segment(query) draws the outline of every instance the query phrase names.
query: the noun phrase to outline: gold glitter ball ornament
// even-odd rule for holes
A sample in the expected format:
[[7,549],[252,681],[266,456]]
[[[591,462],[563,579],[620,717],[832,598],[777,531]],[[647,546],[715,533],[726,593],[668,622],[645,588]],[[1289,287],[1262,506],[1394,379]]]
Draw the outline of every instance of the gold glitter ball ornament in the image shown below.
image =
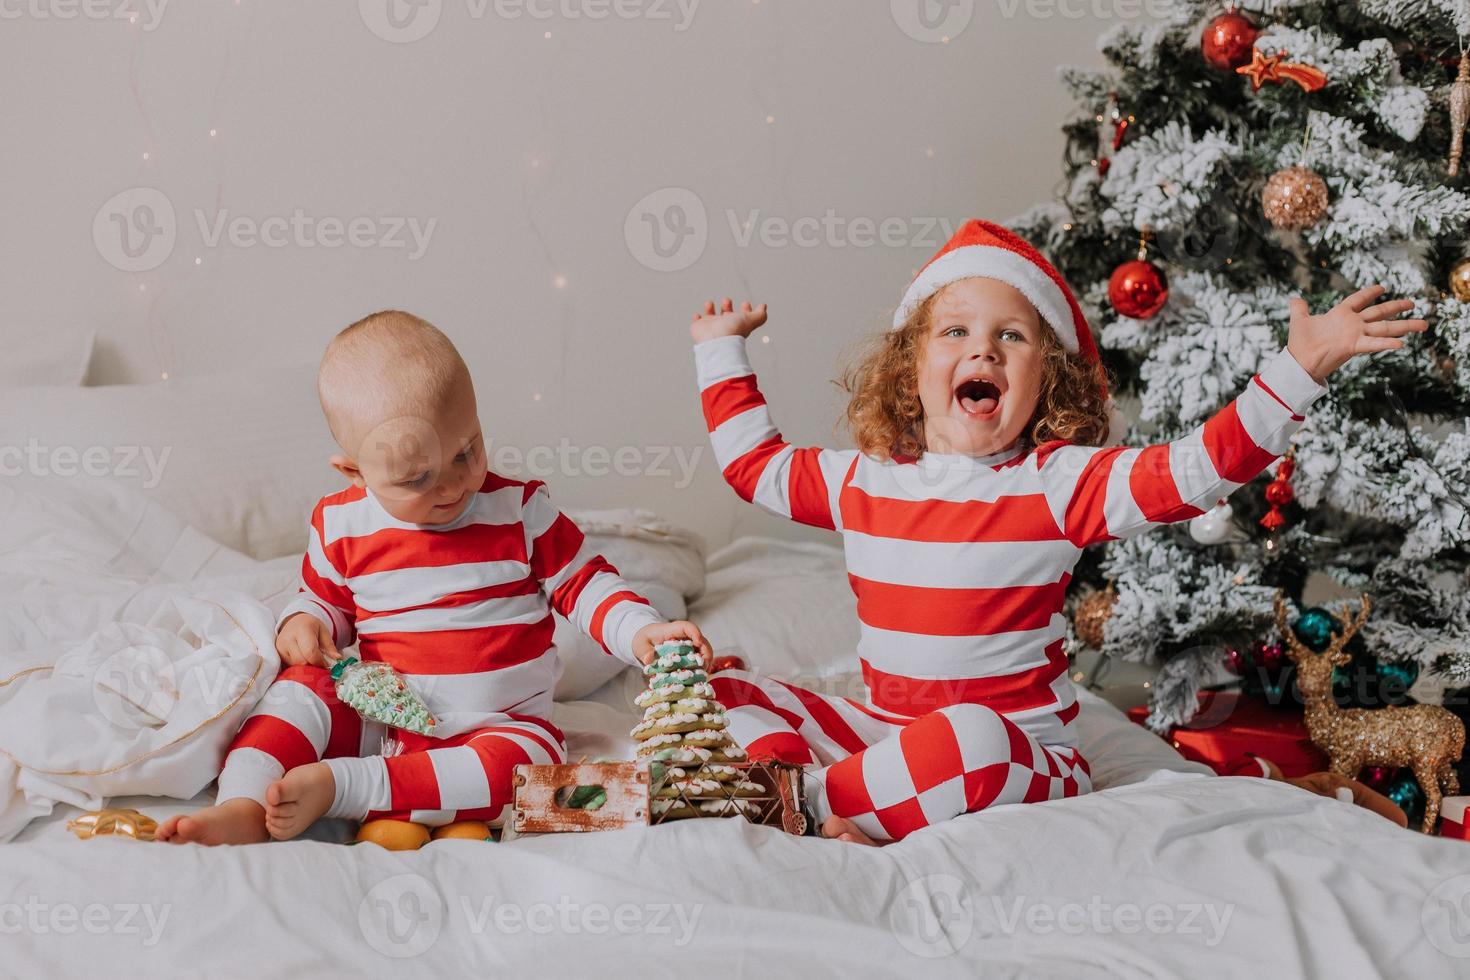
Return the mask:
[[1470,257],[1459,260],[1453,267],[1450,276],[1450,287],[1453,294],[1457,299],[1463,302],[1470,302]]
[[1301,230],[1316,224],[1325,213],[1328,203],[1328,188],[1322,177],[1308,168],[1298,165],[1277,172],[1268,179],[1262,194],[1262,205],[1265,216],[1275,227],[1286,230]]
[[1103,645],[1105,624],[1111,616],[1117,596],[1110,585],[1106,590],[1093,592],[1080,600],[1074,612],[1073,621],[1074,632],[1088,647],[1100,650]]

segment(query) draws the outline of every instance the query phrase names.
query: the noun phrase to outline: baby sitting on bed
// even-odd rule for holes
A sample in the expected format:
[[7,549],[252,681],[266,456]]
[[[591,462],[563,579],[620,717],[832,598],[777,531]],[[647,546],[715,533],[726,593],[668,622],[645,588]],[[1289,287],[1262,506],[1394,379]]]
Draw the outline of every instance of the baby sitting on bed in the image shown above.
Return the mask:
[[[630,666],[650,662],[659,641],[687,637],[708,660],[710,649],[693,623],[664,621],[601,556],[591,553],[576,525],[553,506],[542,483],[524,483],[490,472],[470,374],[451,341],[431,324],[405,313],[384,311],[339,332],[325,353],[317,379],[321,404],[340,451],[330,461],[353,485],[320,501],[312,513],[300,595],[282,614],[275,645],[285,667],[229,746],[214,806],[163,823],[156,836],[170,842],[242,843],[295,837],[320,817],[399,818],[435,827],[468,820],[497,823],[510,798],[515,764],[564,762],[565,738],[549,718],[561,665],[553,643],[553,608]],[[363,661],[384,661],[401,673],[438,721],[431,737],[367,722],[336,697],[328,667],[355,638]]]
[[[736,738],[752,755],[808,766],[808,797],[826,836],[867,843],[895,840],[930,824],[993,805],[1071,797],[1091,790],[1088,763],[1077,751],[1077,701],[1064,652],[1063,596],[1082,548],[1193,517],[1260,473],[1286,450],[1308,407],[1326,391],[1324,378],[1355,355],[1402,347],[1401,335],[1426,329],[1425,321],[1392,319],[1414,306],[1409,299],[1373,305],[1382,288],[1363,288],[1320,317],[1293,298],[1288,343],[1227,407],[1176,443],[1141,448],[1107,447],[1111,413],[1106,378],[1085,317],[1058,271],[1032,246],[1005,228],[971,220],[913,280],[892,325],[846,380],[855,450],[795,448],[781,439],[747,360],[746,338],[766,321],[766,307],[707,304],[691,325],[704,415],[719,464],[737,494],[784,518],[840,532],[861,626],[858,655],[867,689],[867,703],[819,694],[752,673],[727,670],[710,678]],[[1313,773],[1298,785],[1331,795],[1340,788],[1385,815],[1403,817],[1388,800],[1340,777]]]

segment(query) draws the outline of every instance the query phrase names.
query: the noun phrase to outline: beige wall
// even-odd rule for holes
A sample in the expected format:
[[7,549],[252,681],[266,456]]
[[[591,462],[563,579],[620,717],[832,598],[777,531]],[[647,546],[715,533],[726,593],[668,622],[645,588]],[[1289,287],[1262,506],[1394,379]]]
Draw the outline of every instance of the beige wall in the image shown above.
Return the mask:
[[[593,479],[577,474],[599,458],[571,455],[573,471],[547,477],[559,501],[576,506],[645,506],[701,531],[714,543],[780,528],[726,491],[707,452],[694,389],[686,324],[701,299],[729,293],[770,302],[774,319],[754,359],[784,432],[795,440],[832,443],[839,402],[831,385],[841,352],[866,331],[880,328],[909,276],[941,240],[928,218],[1007,217],[1050,193],[1060,174],[1060,122],[1069,105],[1055,77],[1058,63],[1099,64],[1094,38],[1117,19],[1106,2],[1073,19],[1052,6],[997,0],[931,2],[930,12],[953,15],[951,43],[925,43],[901,29],[906,0],[701,0],[686,25],[689,0],[501,0],[432,0],[409,30],[437,21],[423,39],[395,44],[377,0],[172,0],[158,19],[144,0],[130,0],[140,21],[63,16],[84,0],[2,0],[0,192],[0,308],[13,324],[94,326],[101,332],[93,383],[134,382],[314,360],[332,331],[374,308],[402,306],[438,322],[460,345],[476,374],[486,428],[499,443],[637,448],[648,466],[665,447],[704,452],[691,487],[676,488],[677,474]],[[673,187],[693,192],[685,223],[704,230],[662,272],[642,215],[677,217]],[[433,227],[421,257],[405,229],[406,248],[306,246],[364,218],[364,240],[391,233],[395,217]],[[834,216],[812,247],[781,242],[782,221]],[[251,243],[250,231],[285,232],[283,248]],[[864,244],[885,219],[896,245]],[[245,223],[211,245],[220,218]],[[134,257],[123,251],[117,216],[129,224]],[[738,225],[755,218],[754,238],[742,245]],[[108,13],[125,0],[85,0]],[[530,9],[581,13],[540,19]],[[127,194],[151,187],[164,201]]]

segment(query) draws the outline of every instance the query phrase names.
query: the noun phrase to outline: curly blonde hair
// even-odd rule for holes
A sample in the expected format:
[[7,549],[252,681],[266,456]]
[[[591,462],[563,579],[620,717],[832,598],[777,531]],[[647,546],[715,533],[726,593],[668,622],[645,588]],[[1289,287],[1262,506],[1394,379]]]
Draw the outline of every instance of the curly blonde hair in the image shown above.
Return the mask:
[[[837,383],[850,395],[844,418],[859,451],[881,460],[903,457],[918,459],[924,452],[924,414],[918,391],[918,367],[930,328],[937,293],[921,304],[901,327],[873,337]],[[1042,378],[1036,411],[1020,437],[1027,450],[1054,440],[1089,446],[1103,446],[1110,429],[1103,382],[1111,382],[1104,369],[1065,349],[1053,330],[1043,322],[1041,332]]]

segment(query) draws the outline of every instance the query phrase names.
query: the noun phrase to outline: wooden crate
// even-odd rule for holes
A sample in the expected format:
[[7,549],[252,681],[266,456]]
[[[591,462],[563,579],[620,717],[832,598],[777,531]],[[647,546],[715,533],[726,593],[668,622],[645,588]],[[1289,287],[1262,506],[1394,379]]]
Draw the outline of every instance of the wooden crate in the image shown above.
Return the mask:
[[[515,768],[512,826],[515,833],[551,833],[605,830],[666,822],[664,815],[653,814],[650,802],[650,770],[644,762],[555,764],[551,765],[520,765]],[[780,763],[739,763],[732,766],[763,787],[762,795],[744,798],[753,803],[752,812],[735,813],[758,825],[772,826],[794,835],[806,834],[807,822],[802,810],[801,767]],[[572,809],[558,803],[558,797],[579,786],[602,786],[608,800],[596,810]],[[682,767],[695,778],[706,777],[705,765]]]
[[[649,818],[649,770],[637,762],[545,765],[519,765],[515,766],[512,826],[516,833],[537,833],[609,830],[634,825],[647,825]],[[607,794],[607,801],[597,810],[574,809],[559,805],[558,794],[584,785],[602,786]]]

